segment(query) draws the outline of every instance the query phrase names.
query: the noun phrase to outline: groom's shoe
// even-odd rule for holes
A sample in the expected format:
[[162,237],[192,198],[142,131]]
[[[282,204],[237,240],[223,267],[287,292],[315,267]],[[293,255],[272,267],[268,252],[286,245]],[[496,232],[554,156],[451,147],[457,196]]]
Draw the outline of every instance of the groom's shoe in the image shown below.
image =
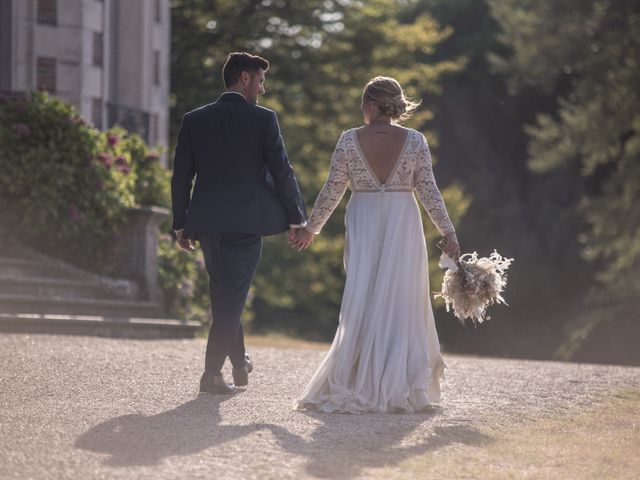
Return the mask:
[[237,392],[237,390],[234,385],[225,383],[224,379],[221,373],[215,374],[210,374],[205,372],[202,377],[200,383],[200,394],[233,394]]
[[248,386],[248,374],[252,372],[253,368],[252,360],[249,354],[245,352],[244,365],[238,368],[232,368],[232,374],[235,386]]

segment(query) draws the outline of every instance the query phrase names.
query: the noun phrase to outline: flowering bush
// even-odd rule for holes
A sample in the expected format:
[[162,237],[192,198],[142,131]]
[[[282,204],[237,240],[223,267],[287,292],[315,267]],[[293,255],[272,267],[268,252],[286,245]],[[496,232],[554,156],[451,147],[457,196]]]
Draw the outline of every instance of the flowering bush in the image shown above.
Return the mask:
[[159,247],[159,283],[164,293],[165,312],[183,318],[205,320],[211,321],[211,314],[209,308],[208,277],[201,250],[191,253],[186,252],[179,249],[170,235],[165,234],[160,236]]
[[169,172],[160,165],[160,152],[150,149],[141,137],[137,135],[130,135],[123,129],[118,127],[110,130],[105,134],[107,143],[115,156],[113,160],[115,166],[123,171],[134,170],[133,183],[133,191],[136,203],[140,205],[157,205],[166,207],[170,206],[170,191]]
[[[0,226],[10,235],[50,255],[95,271],[106,271],[108,243],[122,226],[127,209],[139,205],[170,206],[170,191],[169,172],[160,165],[160,152],[149,148],[141,138],[117,127],[103,133],[85,122],[71,106],[44,93],[35,93],[26,98],[0,98]],[[160,240],[159,257],[159,282],[165,293],[167,311],[174,315],[204,318],[208,317],[207,278],[201,257],[195,258],[180,251],[168,235],[163,235]]]
[[109,148],[104,134],[87,124],[70,106],[43,93],[36,93],[30,98],[4,98],[0,100],[0,201],[3,207],[0,213],[0,220],[5,228],[10,228],[16,236],[27,242],[64,258],[70,257],[83,263],[107,241],[124,217],[126,209],[133,206],[136,200],[134,194],[135,174],[123,167],[113,166],[114,152]]

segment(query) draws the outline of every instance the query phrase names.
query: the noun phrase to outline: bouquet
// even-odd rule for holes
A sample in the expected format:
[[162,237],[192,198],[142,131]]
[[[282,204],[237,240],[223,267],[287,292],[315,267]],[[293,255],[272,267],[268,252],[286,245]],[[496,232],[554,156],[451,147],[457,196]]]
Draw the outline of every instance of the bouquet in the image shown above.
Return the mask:
[[498,303],[507,304],[502,295],[507,283],[506,271],[514,259],[510,258],[504,258],[494,250],[491,256],[479,258],[476,252],[462,255],[457,263],[443,253],[440,260],[439,266],[446,269],[440,292],[435,292],[433,297],[445,299],[447,313],[452,307],[454,314],[463,325],[468,317],[475,325],[491,318],[486,313],[487,307]]

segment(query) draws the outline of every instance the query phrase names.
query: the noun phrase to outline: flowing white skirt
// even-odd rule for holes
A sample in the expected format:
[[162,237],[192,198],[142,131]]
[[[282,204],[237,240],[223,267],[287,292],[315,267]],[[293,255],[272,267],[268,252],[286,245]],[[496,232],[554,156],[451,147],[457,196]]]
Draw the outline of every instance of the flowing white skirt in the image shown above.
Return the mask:
[[347,206],[344,260],[347,275],[337,331],[331,347],[296,404],[294,408],[347,413],[403,411],[411,412],[418,411],[440,399],[440,383],[445,367],[441,354],[430,298],[426,247],[419,207],[412,192],[354,192]]

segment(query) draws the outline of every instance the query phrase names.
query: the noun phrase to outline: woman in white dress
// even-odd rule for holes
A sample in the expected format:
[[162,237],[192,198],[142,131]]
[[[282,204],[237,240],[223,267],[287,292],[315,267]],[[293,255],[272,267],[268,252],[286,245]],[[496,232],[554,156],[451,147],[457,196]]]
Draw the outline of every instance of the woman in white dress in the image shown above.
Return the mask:
[[456,260],[461,255],[455,231],[434,178],[429,150],[425,137],[415,130],[398,126],[418,105],[407,100],[399,83],[390,77],[376,77],[366,85],[362,98],[362,109],[366,126],[346,131],[341,135],[332,157],[328,178],[317,199],[306,227],[298,230],[290,242],[298,249],[307,248],[319,233],[349,186],[352,191],[345,216],[346,232],[344,255],[346,279],[337,332],[331,347],[296,404],[295,408],[344,413],[422,411],[440,399],[440,383],[445,367],[441,355],[430,298],[427,255],[423,226],[415,192],[444,239],[444,252]]

